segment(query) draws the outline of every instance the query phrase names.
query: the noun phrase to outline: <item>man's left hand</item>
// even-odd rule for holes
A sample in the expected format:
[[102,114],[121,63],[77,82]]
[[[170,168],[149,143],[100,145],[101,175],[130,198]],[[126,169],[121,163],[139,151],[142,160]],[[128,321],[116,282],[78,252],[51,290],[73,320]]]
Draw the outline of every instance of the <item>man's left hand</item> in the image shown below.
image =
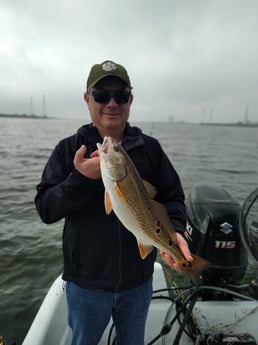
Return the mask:
[[[176,233],[177,237],[177,245],[183,254],[186,260],[191,262],[193,259],[193,257],[191,255],[187,242],[184,238],[180,233]],[[160,254],[164,262],[172,268],[179,272],[183,271],[182,270],[180,266],[168,253],[161,251],[160,250]]]

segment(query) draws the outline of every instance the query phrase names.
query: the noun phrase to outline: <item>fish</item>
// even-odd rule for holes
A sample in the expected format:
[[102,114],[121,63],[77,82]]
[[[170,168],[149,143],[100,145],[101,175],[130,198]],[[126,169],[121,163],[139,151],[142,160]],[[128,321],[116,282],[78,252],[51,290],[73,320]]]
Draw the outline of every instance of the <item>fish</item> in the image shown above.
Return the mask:
[[135,236],[138,245],[140,257],[144,259],[151,253],[154,247],[171,255],[175,262],[179,264],[182,271],[189,275],[192,280],[196,281],[202,271],[209,265],[208,261],[196,255],[191,254],[193,258],[191,262],[186,260],[183,254],[177,245],[177,239],[176,232],[168,215],[165,205],[154,200],[158,190],[149,182],[142,179],[132,161],[123,147],[110,136],[105,136],[102,143],[97,143],[100,160],[100,167],[102,180],[105,188],[104,199],[105,211],[108,216],[113,211],[125,228]]

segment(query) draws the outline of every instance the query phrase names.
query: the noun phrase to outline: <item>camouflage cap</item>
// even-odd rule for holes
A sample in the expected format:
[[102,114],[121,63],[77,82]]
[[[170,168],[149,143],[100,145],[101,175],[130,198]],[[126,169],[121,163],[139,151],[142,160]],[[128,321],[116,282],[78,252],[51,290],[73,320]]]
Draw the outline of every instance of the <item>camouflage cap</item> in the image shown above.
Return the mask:
[[87,88],[94,87],[98,81],[99,82],[102,79],[106,77],[111,76],[117,77],[121,79],[125,82],[128,87],[132,88],[131,85],[130,79],[126,70],[122,65],[113,62],[108,60],[107,60],[99,64],[97,64],[93,65],[90,71],[87,81]]

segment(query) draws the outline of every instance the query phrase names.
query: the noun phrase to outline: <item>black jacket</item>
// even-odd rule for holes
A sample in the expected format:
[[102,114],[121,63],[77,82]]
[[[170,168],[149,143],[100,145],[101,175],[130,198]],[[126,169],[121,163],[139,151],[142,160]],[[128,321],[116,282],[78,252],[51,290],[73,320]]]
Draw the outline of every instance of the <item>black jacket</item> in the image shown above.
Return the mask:
[[[150,278],[153,272],[153,265],[156,255],[156,249],[145,259],[141,259],[135,237],[126,230],[114,214],[106,215],[104,208],[104,189],[102,180],[92,180],[82,175],[74,168],[73,161],[75,153],[83,143],[87,146],[86,158],[96,149],[96,142],[103,142],[94,125],[90,124],[80,128],[77,133],[59,142],[49,159],[43,172],[41,181],[37,186],[37,194],[35,200],[37,210],[44,223],[53,223],[65,217],[65,222],[63,234],[63,245],[64,265],[63,280],[72,281],[84,288],[96,288],[113,291],[134,287]],[[148,181],[158,189],[158,193],[155,199],[165,204],[172,222],[177,231],[184,232],[185,228],[185,214],[184,195],[179,178],[157,140],[142,133],[140,129],[127,124],[124,140],[122,144],[130,156],[142,178]]]

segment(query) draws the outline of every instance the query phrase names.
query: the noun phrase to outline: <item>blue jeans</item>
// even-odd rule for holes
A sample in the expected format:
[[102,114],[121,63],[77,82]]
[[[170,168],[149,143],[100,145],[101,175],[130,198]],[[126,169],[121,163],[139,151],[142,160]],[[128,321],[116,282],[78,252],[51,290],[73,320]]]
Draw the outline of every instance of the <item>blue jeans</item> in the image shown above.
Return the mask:
[[152,293],[152,278],[146,282],[135,288],[126,290],[119,292],[112,292],[100,290],[90,290],[81,288],[74,283],[68,282],[66,287],[66,291],[68,307],[68,321],[73,333],[72,341],[72,345],[97,345],[100,340],[107,325],[111,317],[112,317],[116,332],[116,345],[144,345],[144,333],[146,320],[149,306],[151,301]]

